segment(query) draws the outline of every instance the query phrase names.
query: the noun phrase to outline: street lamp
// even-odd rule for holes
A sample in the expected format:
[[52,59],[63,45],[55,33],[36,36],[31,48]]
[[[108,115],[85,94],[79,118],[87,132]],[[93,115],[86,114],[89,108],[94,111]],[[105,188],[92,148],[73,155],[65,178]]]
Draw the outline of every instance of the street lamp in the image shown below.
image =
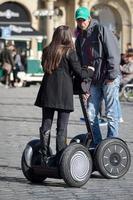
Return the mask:
[[59,18],[63,16],[63,12],[61,8],[59,7],[54,7],[53,9],[51,8],[47,9],[43,8],[45,9],[39,9],[33,12],[33,16],[38,17],[36,18],[40,18],[40,23],[46,16],[46,28],[45,28],[47,31],[47,43],[49,43],[50,42],[52,37],[53,31],[56,26],[55,26],[57,21],[59,20],[60,22]]

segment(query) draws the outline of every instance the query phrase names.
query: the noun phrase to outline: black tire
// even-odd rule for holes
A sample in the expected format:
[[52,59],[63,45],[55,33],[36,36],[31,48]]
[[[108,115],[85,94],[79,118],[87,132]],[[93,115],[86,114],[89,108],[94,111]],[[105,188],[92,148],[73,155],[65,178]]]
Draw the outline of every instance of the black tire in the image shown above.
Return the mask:
[[129,169],[131,162],[131,156],[128,147],[125,142],[120,139],[116,138],[107,138],[100,143],[95,152],[94,161],[95,168],[106,178],[115,179],[122,177],[125,173],[126,174]]
[[92,171],[92,159],[90,154],[87,149],[83,145],[75,143],[71,144],[64,150],[64,151],[61,157],[60,162],[60,172],[61,176],[68,185],[72,187],[80,187],[84,185],[89,179],[91,175]]
[[[32,182],[33,183],[40,183],[44,181],[47,177],[45,176],[40,175],[42,176],[40,176],[36,174],[35,173],[32,167],[34,165],[41,165],[41,160],[40,145],[40,141],[38,138],[37,140],[33,140],[27,144],[27,145],[22,155],[21,164],[22,171],[24,175],[27,179],[28,180]],[[30,158],[29,156],[29,161],[27,164],[26,159],[26,154],[29,155],[32,150],[32,154]],[[52,151],[50,148],[49,151],[50,155],[52,155]]]

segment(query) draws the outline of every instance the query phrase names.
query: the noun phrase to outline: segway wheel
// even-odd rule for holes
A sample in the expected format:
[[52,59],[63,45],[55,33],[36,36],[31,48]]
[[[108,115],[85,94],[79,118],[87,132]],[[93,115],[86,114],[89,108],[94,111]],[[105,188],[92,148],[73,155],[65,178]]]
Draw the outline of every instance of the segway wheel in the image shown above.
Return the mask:
[[[41,165],[41,160],[40,145],[40,141],[38,138],[37,140],[33,140],[29,142],[24,150],[23,155],[22,153],[21,165],[22,171],[27,180],[28,180],[33,183],[40,183],[44,181],[47,177],[46,176],[38,175],[35,173],[32,167],[32,166],[39,165],[37,166]],[[52,150],[51,149],[49,150],[50,154],[52,154]]]
[[87,149],[83,145],[75,143],[72,143],[65,149],[61,157],[60,162],[60,170],[61,176],[68,185],[74,187],[80,187],[84,185],[89,179],[92,171],[92,159],[90,154]]
[[94,160],[94,164],[96,168],[105,178],[116,179],[121,177],[126,174],[129,169],[131,162],[131,156],[128,147],[125,142],[120,139],[116,138],[110,138],[103,140],[97,148],[95,153]]

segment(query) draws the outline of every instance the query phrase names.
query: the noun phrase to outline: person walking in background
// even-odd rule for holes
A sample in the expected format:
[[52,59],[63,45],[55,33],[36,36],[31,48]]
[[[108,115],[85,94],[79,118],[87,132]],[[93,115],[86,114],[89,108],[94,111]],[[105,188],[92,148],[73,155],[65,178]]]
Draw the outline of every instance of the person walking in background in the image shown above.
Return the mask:
[[[24,71],[24,67],[21,60],[21,54],[20,49],[16,48],[14,48],[13,52],[13,56],[15,65],[13,69],[13,73],[14,85],[15,87],[19,86],[20,79],[19,79],[17,75],[18,75],[18,72],[23,71]],[[22,85],[21,83],[20,85]]]
[[11,86],[11,82],[10,77],[12,71],[15,66],[14,60],[13,59],[12,52],[14,48],[14,47],[13,45],[9,43],[10,44],[7,44],[5,48],[2,50],[1,55],[1,64],[5,74],[5,87],[8,88]]
[[121,68],[122,75],[122,79],[120,85],[120,93],[122,89],[126,84],[127,84],[133,81],[133,48],[129,53],[128,52],[126,56],[127,60],[127,63],[122,66],[121,66],[120,70]]
[[28,71],[27,70],[27,60],[26,51],[23,49],[22,48],[21,55],[21,59],[22,65],[24,69],[24,72]]
[[78,31],[78,35],[76,41],[76,48],[78,56],[82,65],[93,66],[95,69],[90,89],[90,97],[88,103],[88,110],[89,118],[91,123],[94,136],[94,142],[91,146],[95,146],[101,142],[102,137],[99,125],[98,116],[100,105],[103,98],[105,103],[105,108],[107,120],[107,137],[118,137],[119,133],[118,132],[119,119],[118,112],[119,88],[120,82],[120,52],[117,39],[115,35],[108,28],[101,25],[95,20],[91,18],[89,9],[85,7],[80,7],[76,10],[75,17],[77,23]]
[[44,48],[42,56],[42,66],[45,72],[38,94],[35,103],[35,105],[42,108],[42,124],[40,128],[40,139],[41,143],[42,161],[45,165],[47,162],[48,149],[50,140],[50,132],[53,120],[54,112],[58,111],[57,122],[56,148],[57,153],[61,152],[66,146],[67,134],[67,128],[70,112],[74,111],[73,102],[73,87],[72,78],[71,74],[73,73],[81,79],[85,79],[92,75],[89,74],[89,69],[85,67],[81,67],[80,63],[79,63],[78,59],[72,38],[72,34],[70,28],[67,26],[59,26],[55,31],[51,42],[48,46]]

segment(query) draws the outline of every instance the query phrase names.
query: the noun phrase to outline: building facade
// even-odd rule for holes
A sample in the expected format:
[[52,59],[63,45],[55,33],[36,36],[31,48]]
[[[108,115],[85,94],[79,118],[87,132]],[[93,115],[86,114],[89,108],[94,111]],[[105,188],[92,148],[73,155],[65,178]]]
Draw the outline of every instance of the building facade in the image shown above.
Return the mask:
[[2,34],[1,38],[5,38],[6,41],[10,40],[15,41],[16,44],[21,46],[27,50],[30,56],[32,56],[40,58],[40,54],[42,47],[42,40],[44,44],[48,44],[51,40],[54,29],[58,26],[62,24],[66,24],[70,26],[74,31],[76,24],[74,18],[74,14],[76,9],[80,6],[85,6],[91,9],[93,17],[99,20],[103,24],[107,26],[119,36],[119,40],[120,44],[121,52],[125,52],[127,43],[131,43],[133,47],[133,0],[71,0],[18,0],[9,0],[11,1],[0,0],[0,26]]

